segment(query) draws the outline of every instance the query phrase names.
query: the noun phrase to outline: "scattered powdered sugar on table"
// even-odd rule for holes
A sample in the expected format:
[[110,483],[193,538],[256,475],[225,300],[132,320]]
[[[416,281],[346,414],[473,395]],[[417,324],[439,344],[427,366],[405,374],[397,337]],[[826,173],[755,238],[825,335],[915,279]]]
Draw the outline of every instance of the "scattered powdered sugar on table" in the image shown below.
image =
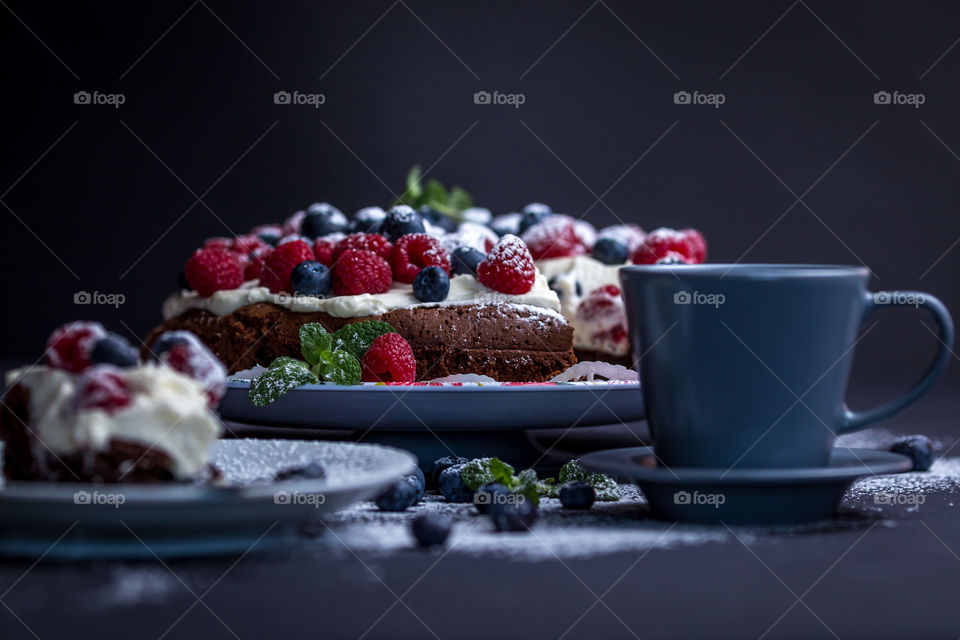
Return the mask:
[[487,517],[478,514],[473,504],[452,504],[435,495],[427,495],[419,505],[403,513],[381,512],[370,502],[359,503],[326,518],[327,531],[321,524],[322,539],[334,548],[344,545],[354,552],[389,553],[410,549],[416,544],[410,530],[410,522],[419,514],[431,512],[449,515],[455,524],[447,545],[451,553],[503,557],[516,560],[537,561],[555,559],[580,558],[625,551],[641,551],[724,541],[730,537],[724,528],[672,524],[646,519],[646,501],[635,486],[621,485],[623,497],[619,502],[596,503],[590,510],[579,512],[563,509],[558,499],[542,499],[537,522],[529,533],[497,533]]
[[97,612],[117,607],[132,606],[148,603],[161,603],[165,601],[178,590],[187,593],[187,589],[181,583],[167,568],[159,566],[119,566],[110,570],[109,580],[102,586],[86,592],[77,604],[81,609],[92,612]]
[[910,472],[898,474],[868,477],[855,482],[845,496],[845,500],[866,501],[872,505],[878,504],[875,496],[925,496],[936,493],[943,494],[954,494],[960,489],[960,457],[937,459],[928,472]]

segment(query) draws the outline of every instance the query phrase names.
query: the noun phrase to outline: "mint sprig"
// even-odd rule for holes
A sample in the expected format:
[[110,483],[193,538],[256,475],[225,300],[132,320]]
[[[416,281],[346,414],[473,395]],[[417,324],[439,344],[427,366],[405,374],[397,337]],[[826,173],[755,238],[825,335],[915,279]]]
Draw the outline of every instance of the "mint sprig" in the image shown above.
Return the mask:
[[480,486],[489,482],[496,482],[505,486],[513,493],[525,496],[535,504],[539,504],[540,497],[547,494],[549,485],[540,481],[532,468],[517,473],[511,465],[494,457],[475,459],[465,463],[461,471],[461,478],[466,486],[475,491]]
[[342,327],[333,334],[334,345],[332,349],[344,349],[354,355],[357,359],[361,359],[376,338],[387,333],[396,333],[395,329],[388,323],[376,320],[348,324]]
[[461,221],[463,211],[473,206],[473,199],[466,190],[458,186],[453,186],[448,190],[439,180],[431,179],[424,184],[422,180],[422,170],[420,165],[414,165],[407,175],[405,191],[395,204],[406,204],[416,209],[427,206],[436,211]]
[[251,381],[249,397],[254,406],[264,406],[276,401],[290,390],[304,384],[315,383],[319,381],[316,375],[309,367],[307,363],[290,357],[277,357],[266,371]]

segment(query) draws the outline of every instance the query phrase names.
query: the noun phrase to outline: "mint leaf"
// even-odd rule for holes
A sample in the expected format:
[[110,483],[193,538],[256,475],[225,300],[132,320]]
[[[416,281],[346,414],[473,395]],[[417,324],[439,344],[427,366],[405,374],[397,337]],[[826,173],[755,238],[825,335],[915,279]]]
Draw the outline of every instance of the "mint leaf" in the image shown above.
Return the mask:
[[447,192],[442,183],[435,179],[430,179],[426,185],[424,193],[425,204],[434,207],[438,205],[442,207],[446,207],[448,197]]
[[339,385],[355,385],[361,383],[361,365],[357,358],[347,351],[343,350],[335,350],[322,353],[320,362],[314,367],[318,374],[326,381]]
[[346,325],[337,330],[333,335],[334,339],[334,350],[344,349],[354,356],[357,360],[362,360],[363,356],[376,338],[387,333],[396,333],[395,329],[388,323],[377,320],[359,322]]
[[473,199],[467,191],[457,185],[451,188],[447,201],[448,206],[457,212],[460,212],[473,206]]
[[406,180],[406,188],[399,201],[401,203],[405,203],[413,206],[417,206],[423,194],[423,189],[420,183],[422,172],[420,165],[414,165],[408,173]]
[[512,466],[494,457],[489,460],[488,468],[493,481],[498,482],[512,489],[511,485],[513,482],[515,471]]
[[590,473],[583,468],[578,459],[574,459],[564,464],[558,473],[556,486],[551,487],[549,495],[556,498],[560,485],[567,483],[579,481],[586,482],[594,488],[597,501],[618,501],[621,497],[620,491],[616,482],[610,477],[600,473]]
[[520,472],[516,479],[516,487],[512,489],[513,493],[521,495],[532,501],[535,505],[539,505],[540,497],[544,492],[538,479],[536,472],[532,469],[528,469]]
[[274,359],[267,371],[251,381],[249,396],[251,402],[256,406],[264,406],[276,401],[291,389],[304,384],[319,382],[317,377],[310,369],[307,363],[285,356]]
[[[493,482],[495,479],[490,470],[490,466],[491,458],[479,458],[471,460],[464,464],[461,470],[461,478],[466,486],[474,491],[480,486],[488,482]],[[509,487],[509,483],[505,485]]]
[[301,352],[306,361],[311,365],[315,365],[319,362],[322,353],[331,351],[333,348],[333,336],[320,323],[308,323],[301,326],[299,330],[299,336],[301,344]]

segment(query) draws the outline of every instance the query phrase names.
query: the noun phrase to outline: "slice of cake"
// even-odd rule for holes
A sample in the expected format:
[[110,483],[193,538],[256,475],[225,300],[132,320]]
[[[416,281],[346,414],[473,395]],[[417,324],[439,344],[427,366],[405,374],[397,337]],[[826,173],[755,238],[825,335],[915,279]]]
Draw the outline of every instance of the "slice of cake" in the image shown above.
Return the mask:
[[48,343],[46,364],[20,368],[6,374],[7,390],[0,413],[0,439],[4,444],[3,472],[9,480],[122,483],[143,483],[194,480],[208,476],[208,449],[223,429],[213,410],[224,393],[224,368],[194,336],[181,334],[164,337],[158,361],[139,362],[137,351],[121,336],[109,333],[98,323],[74,322],[55,330]]
[[[500,381],[540,382],[548,380],[575,363],[572,329],[560,311],[560,300],[538,271],[526,246],[517,236],[498,237],[490,228],[468,221],[448,233],[407,206],[396,206],[380,218],[369,207],[359,211],[354,222],[368,230],[343,235],[342,214],[328,205],[315,205],[304,216],[293,215],[284,225],[267,225],[256,228],[264,233],[231,239],[212,239],[194,253],[184,270],[188,288],[170,296],[163,305],[164,321],[145,339],[148,346],[167,330],[187,330],[197,335],[232,372],[269,364],[279,356],[300,358],[300,326],[317,322],[331,333],[348,324],[376,319],[387,323],[410,344],[416,360],[416,380],[426,380],[458,374],[484,374]],[[278,229],[294,232],[278,240],[268,233]]]

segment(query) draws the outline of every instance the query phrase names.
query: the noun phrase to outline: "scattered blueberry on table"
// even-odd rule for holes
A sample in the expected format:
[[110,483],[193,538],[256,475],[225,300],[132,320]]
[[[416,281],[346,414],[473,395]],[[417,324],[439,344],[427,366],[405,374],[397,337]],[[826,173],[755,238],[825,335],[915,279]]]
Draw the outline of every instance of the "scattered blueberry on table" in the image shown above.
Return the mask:
[[410,477],[405,477],[395,482],[380,495],[375,499],[375,503],[380,510],[398,512],[404,511],[417,502],[419,493],[417,486]]
[[933,452],[932,443],[928,437],[923,435],[911,435],[902,437],[896,440],[890,449],[891,452],[901,454],[910,458],[913,462],[913,466],[912,471],[928,471],[933,463]]
[[452,520],[448,517],[441,514],[432,513],[428,513],[417,516],[412,522],[411,529],[413,534],[419,544],[424,547],[441,546],[445,543],[451,532],[453,525]]
[[559,488],[558,496],[563,507],[567,509],[572,509],[585,510],[590,508],[596,500],[596,493],[593,487],[589,483],[582,481],[567,482]]
[[312,461],[305,464],[280,470],[275,475],[275,480],[280,481],[295,479],[323,479],[326,475],[325,468],[318,462]]
[[471,502],[473,499],[474,492],[465,484],[461,476],[462,466],[460,463],[446,468],[440,473],[438,481],[438,489],[443,496],[448,502],[461,503]]
[[532,500],[527,499],[509,500],[502,504],[491,504],[487,513],[498,532],[523,532],[529,530],[537,519],[538,508]]
[[440,474],[449,467],[458,464],[464,464],[469,461],[465,458],[457,456],[444,456],[426,464],[422,468],[427,480],[427,488],[435,489],[438,485]]
[[505,502],[512,493],[509,488],[502,484],[497,482],[488,482],[477,488],[473,500],[478,512],[482,514],[487,513],[491,505]]

